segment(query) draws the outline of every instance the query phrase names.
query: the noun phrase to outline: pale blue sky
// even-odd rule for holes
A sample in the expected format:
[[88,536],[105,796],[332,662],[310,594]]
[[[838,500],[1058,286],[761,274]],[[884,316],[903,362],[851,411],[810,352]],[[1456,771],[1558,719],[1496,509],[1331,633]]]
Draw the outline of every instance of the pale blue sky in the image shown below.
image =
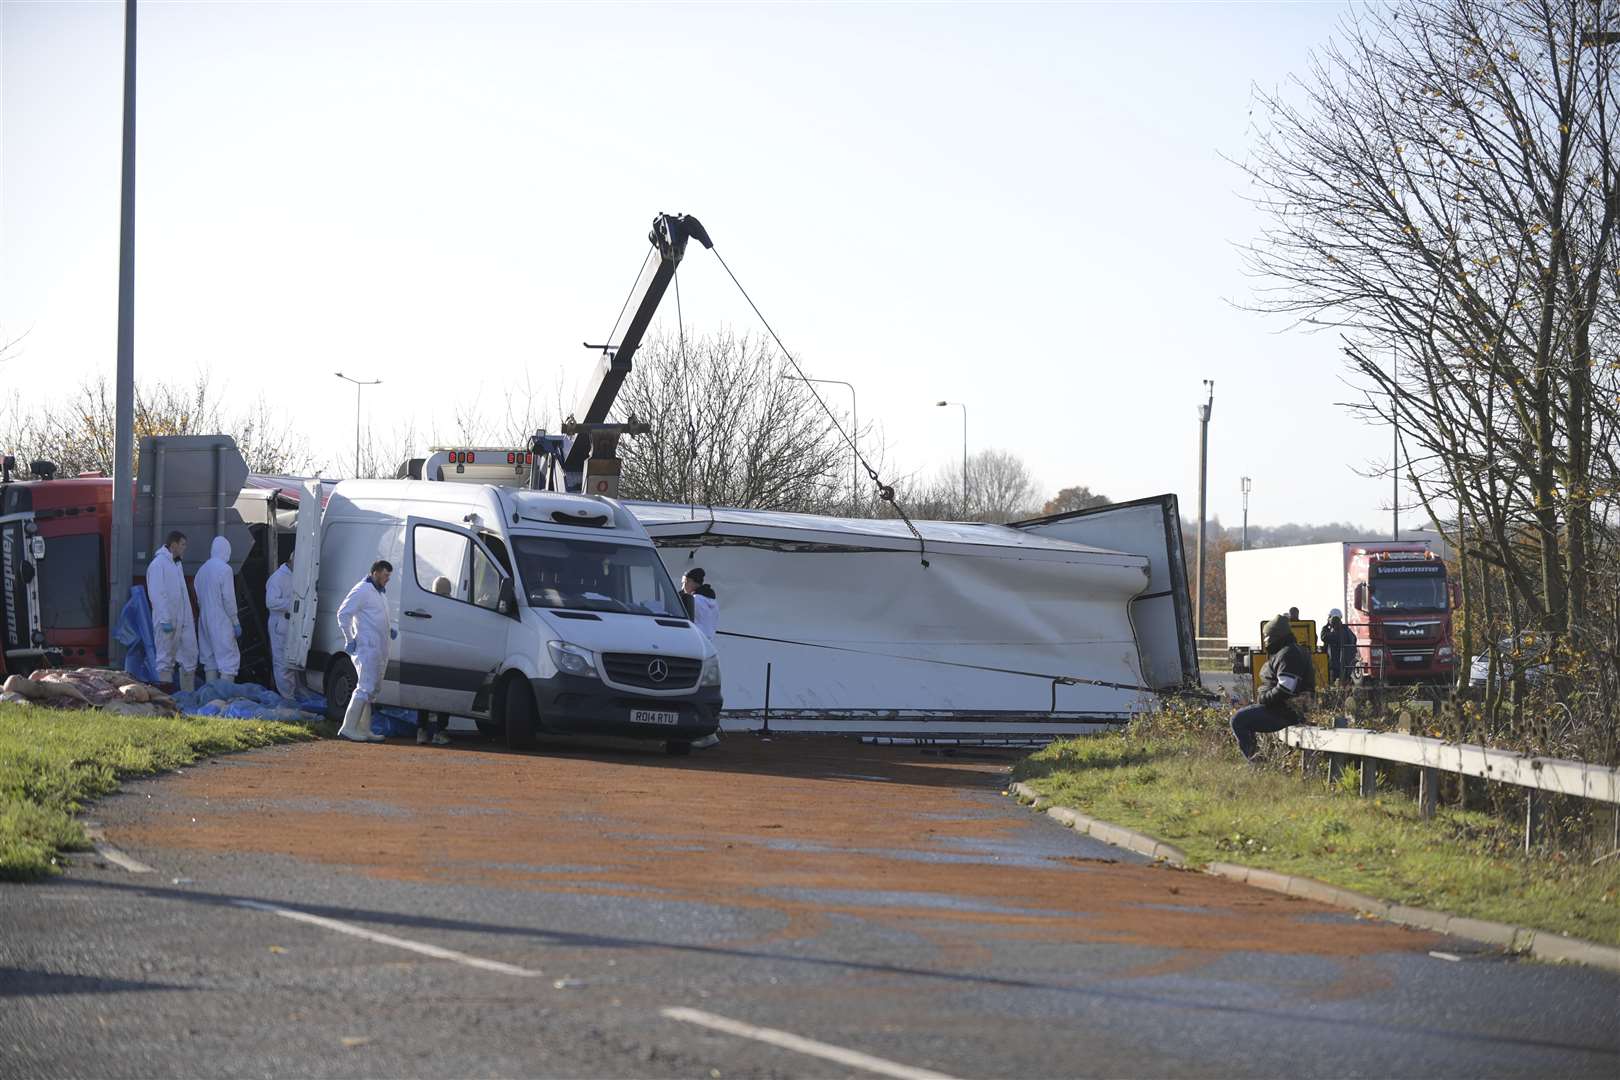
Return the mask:
[[[137,366],[143,377],[187,378],[209,365],[234,394],[292,409],[311,442],[338,465],[352,446],[353,394],[334,369],[386,379],[367,399],[373,424],[404,417],[449,431],[450,409],[527,372],[541,389],[583,375],[591,359],[578,343],[604,334],[645,251],[645,228],[656,211],[693,212],[811,374],[856,383],[863,419],[881,423],[892,459],[925,470],[960,457],[960,413],[931,407],[941,397],[968,403],[971,448],[997,446],[1025,456],[1047,489],[1082,482],[1119,500],[1174,490],[1195,513],[1199,380],[1217,380],[1211,439],[1211,511],[1236,524],[1240,474],[1254,476],[1252,521],[1387,521],[1387,483],[1354,474],[1387,453],[1388,435],[1348,417],[1337,345],[1229,306],[1249,292],[1234,246],[1256,231],[1241,175],[1221,158],[1246,148],[1251,84],[1277,86],[1332,32],[1343,4],[779,5],[143,3],[140,39]],[[122,5],[4,0],[0,15],[0,327],[29,336],[5,383],[42,396],[114,367]],[[758,329],[714,261],[695,248],[681,276],[690,327]]]

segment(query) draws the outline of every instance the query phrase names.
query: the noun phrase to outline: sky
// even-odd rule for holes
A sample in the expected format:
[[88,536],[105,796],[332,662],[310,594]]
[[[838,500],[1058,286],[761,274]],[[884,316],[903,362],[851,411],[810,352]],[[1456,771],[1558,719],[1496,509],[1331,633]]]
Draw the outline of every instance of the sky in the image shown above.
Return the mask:
[[[961,459],[963,413],[936,400],[965,403],[969,449],[1002,448],[1025,458],[1047,492],[1078,484],[1120,500],[1172,492],[1196,515],[1201,379],[1216,382],[1209,442],[1209,512],[1231,526],[1241,519],[1240,476],[1252,476],[1251,522],[1388,522],[1388,481],[1363,477],[1388,457],[1389,433],[1354,418],[1337,341],[1243,309],[1254,288],[1237,250],[1261,228],[1237,165],[1250,145],[1252,89],[1281,87],[1333,33],[1344,4],[587,4],[143,2],[139,7],[136,328],[137,378],[186,382],[202,372],[243,407],[263,396],[340,476],[353,456],[355,394],[334,372],[384,380],[363,398],[367,424],[451,433],[456,408],[503,410],[507,387],[577,388],[635,275],[656,212],[691,212],[810,375],[854,383],[862,423],[878,427],[892,472],[928,472]],[[24,340],[0,372],[5,388],[45,404],[115,367],[123,5],[0,0],[0,334]],[[762,330],[713,257],[693,246],[679,276],[688,333]],[[827,385],[828,400],[843,409],[849,392]],[[675,328],[667,302],[654,329]]]

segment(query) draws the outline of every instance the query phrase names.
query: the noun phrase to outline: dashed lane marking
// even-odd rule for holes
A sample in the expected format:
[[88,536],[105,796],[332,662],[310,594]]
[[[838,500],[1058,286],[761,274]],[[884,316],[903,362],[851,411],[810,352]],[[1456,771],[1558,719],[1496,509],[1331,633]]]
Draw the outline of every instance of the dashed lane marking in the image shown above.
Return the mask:
[[663,1017],[694,1024],[879,1075],[905,1080],[952,1080],[946,1074],[906,1065],[776,1029],[760,1027],[691,1008],[671,1007],[660,1010]]
[[236,905],[248,909],[265,912],[376,943],[410,951],[433,958],[450,961],[474,968],[517,977],[539,977],[542,972],[475,956],[370,930],[356,925],[273,904],[241,899],[231,901]]

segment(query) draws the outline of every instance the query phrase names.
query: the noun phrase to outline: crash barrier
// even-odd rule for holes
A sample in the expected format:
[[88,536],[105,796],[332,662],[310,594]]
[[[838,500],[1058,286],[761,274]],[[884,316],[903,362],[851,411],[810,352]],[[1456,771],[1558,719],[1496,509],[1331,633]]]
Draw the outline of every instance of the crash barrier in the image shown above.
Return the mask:
[[1328,753],[1335,774],[1349,758],[1359,765],[1360,795],[1370,798],[1376,791],[1376,771],[1367,765],[1380,760],[1419,768],[1419,807],[1422,818],[1431,818],[1436,810],[1438,773],[1446,772],[1527,788],[1524,849],[1532,847],[1539,831],[1542,797],[1549,793],[1582,798],[1615,806],[1615,846],[1620,848],[1620,769],[1571,760],[1533,756],[1475,745],[1452,743],[1436,738],[1379,732],[1336,725],[1333,729],[1295,726],[1278,733],[1286,744],[1303,750],[1302,767],[1308,774],[1317,753]]

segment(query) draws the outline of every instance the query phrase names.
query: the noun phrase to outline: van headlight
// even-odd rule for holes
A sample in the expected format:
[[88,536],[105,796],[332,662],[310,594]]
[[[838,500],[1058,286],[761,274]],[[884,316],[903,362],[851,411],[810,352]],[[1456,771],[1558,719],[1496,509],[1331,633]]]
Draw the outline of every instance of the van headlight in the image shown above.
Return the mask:
[[559,671],[571,675],[593,677],[597,675],[594,655],[589,651],[578,646],[562,641],[549,641],[548,651],[553,662]]
[[717,656],[711,656],[704,659],[699,682],[700,687],[717,687],[721,685],[721,675],[719,662]]

